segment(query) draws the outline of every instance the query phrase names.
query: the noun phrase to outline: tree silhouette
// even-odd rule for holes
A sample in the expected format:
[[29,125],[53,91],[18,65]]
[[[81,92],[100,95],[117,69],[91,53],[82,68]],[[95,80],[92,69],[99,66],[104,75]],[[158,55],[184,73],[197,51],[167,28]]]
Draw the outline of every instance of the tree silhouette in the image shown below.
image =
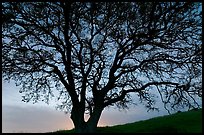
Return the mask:
[[[99,118],[104,108],[110,106],[115,105],[120,108],[126,108],[135,96],[138,96],[140,101],[145,104],[148,109],[157,109],[154,105],[156,99],[162,99],[165,109],[176,108],[181,106],[191,108],[199,106],[195,97],[202,97],[202,83],[201,79],[202,61],[201,37],[202,33],[202,24],[201,3],[169,2],[117,2],[111,3],[89,2],[85,3],[81,2],[4,2],[2,5],[2,64],[3,78],[6,80],[14,79],[21,88],[20,92],[26,93],[23,97],[23,101],[27,102],[32,101],[44,101],[48,103],[51,97],[56,96],[62,103],[58,108],[71,111],[71,118],[74,124],[76,132],[95,132]],[[90,115],[89,119],[85,122],[84,117],[86,113]],[[54,95],[52,91],[58,91],[60,95]],[[152,92],[160,94],[158,98],[156,98]],[[135,92],[134,96],[130,94]]]

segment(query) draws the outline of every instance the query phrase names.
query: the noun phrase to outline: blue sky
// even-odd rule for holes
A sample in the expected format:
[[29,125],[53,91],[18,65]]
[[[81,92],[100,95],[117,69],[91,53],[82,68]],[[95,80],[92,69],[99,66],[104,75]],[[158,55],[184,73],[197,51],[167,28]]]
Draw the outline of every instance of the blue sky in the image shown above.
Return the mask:
[[[20,100],[22,100],[21,95],[18,91],[19,91],[19,87],[16,87],[13,81],[9,83],[2,81],[2,133],[15,132],[33,132],[33,133],[54,131],[62,129],[72,129],[73,125],[69,114],[65,114],[64,112],[56,110],[55,107],[54,100],[48,105],[42,102],[34,104],[30,103],[25,103]],[[158,116],[167,115],[167,111],[163,109],[163,107],[159,104],[157,105],[162,107],[161,108],[160,112],[154,111],[147,112],[147,110],[141,105],[136,106],[132,106],[129,110],[120,111],[115,108],[106,108],[103,112],[99,122],[98,126],[108,126],[121,124],[133,122],[147,119]]]
[[[43,103],[31,104],[33,103],[25,103],[20,100],[22,95],[18,92],[20,88],[15,86],[14,82],[11,81],[11,83],[2,82],[2,133],[11,132],[32,132],[36,133],[41,132],[47,132],[54,131],[62,129],[73,129],[73,124],[70,118],[70,115],[55,109],[55,100],[51,101],[50,105]],[[108,126],[127,123],[143,120],[158,116],[166,115],[168,114],[166,110],[165,111],[162,104],[158,102],[157,106],[160,106],[160,112],[155,111],[153,112],[149,112],[141,105],[136,106],[132,106],[129,110],[125,111],[119,111],[115,108],[109,108],[104,110],[100,119],[98,126]]]

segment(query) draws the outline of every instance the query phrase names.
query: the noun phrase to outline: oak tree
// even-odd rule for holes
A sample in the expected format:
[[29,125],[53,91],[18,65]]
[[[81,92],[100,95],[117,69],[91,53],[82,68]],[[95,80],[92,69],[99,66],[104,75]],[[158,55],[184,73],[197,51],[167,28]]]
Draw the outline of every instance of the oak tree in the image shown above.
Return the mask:
[[[27,102],[32,101],[34,102],[41,101],[49,102],[49,99],[54,96],[63,103],[57,107],[65,111],[70,110],[71,114],[71,118],[74,124],[76,132],[95,132],[99,119],[104,108],[114,105],[121,108],[125,108],[137,97],[149,109],[155,109],[154,103],[158,99],[162,101],[166,109],[181,107],[189,107],[187,108],[199,107],[196,97],[202,97],[202,83],[201,79],[202,61],[202,14],[201,3],[187,2],[82,2],[76,2],[71,1],[67,2],[6,2],[2,3],[2,66],[3,78],[6,80],[15,80],[17,85],[21,86],[20,92],[24,93],[23,101]],[[85,122],[84,115],[89,114],[89,119]],[[54,91],[58,91],[60,95],[55,95]],[[153,95],[158,92],[158,98]]]

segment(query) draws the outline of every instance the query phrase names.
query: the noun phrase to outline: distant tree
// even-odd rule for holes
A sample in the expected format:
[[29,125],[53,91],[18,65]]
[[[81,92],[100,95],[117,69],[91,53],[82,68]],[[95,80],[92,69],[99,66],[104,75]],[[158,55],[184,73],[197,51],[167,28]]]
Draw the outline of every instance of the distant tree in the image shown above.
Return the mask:
[[[127,108],[134,98],[132,93],[139,97],[140,102],[144,103],[148,109],[156,109],[155,104],[156,99],[160,99],[167,110],[181,106],[190,108],[199,107],[196,97],[202,97],[202,82],[201,78],[202,62],[202,14],[201,3],[179,2],[113,2],[109,3],[91,2],[84,3],[80,2],[3,2],[2,6],[2,68],[4,80],[15,80],[17,85],[21,86],[20,92],[26,93],[23,97],[23,101],[27,102],[32,101],[44,101],[48,103],[51,97],[56,96],[61,103],[58,108],[71,111],[71,118],[74,124],[76,132],[95,132],[99,119],[104,108],[110,106],[115,105],[120,108]],[[89,114],[89,119],[85,122],[84,115]],[[54,95],[53,90],[58,91],[60,95]],[[158,98],[153,95],[158,92]]]

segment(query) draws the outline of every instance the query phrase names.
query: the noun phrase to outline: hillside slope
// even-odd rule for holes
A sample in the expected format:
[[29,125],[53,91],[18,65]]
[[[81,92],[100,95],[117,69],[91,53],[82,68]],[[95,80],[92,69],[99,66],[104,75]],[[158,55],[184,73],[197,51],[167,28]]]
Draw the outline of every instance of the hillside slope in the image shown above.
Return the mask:
[[[192,110],[190,111],[177,113],[170,115],[165,116],[157,117],[147,120],[130,123],[122,125],[118,125],[109,127],[98,127],[97,132],[100,133],[202,133],[202,109],[197,109],[199,110]],[[62,131],[63,130],[55,132],[58,133],[72,133],[75,131],[73,130],[68,130]]]
[[178,113],[170,115],[158,117],[153,118],[148,120],[140,121],[133,123],[126,124],[109,127],[100,128],[99,127],[98,132],[107,133],[132,133],[144,132],[149,133],[201,133],[202,131],[202,109],[198,109],[200,110],[193,110],[185,112]]

